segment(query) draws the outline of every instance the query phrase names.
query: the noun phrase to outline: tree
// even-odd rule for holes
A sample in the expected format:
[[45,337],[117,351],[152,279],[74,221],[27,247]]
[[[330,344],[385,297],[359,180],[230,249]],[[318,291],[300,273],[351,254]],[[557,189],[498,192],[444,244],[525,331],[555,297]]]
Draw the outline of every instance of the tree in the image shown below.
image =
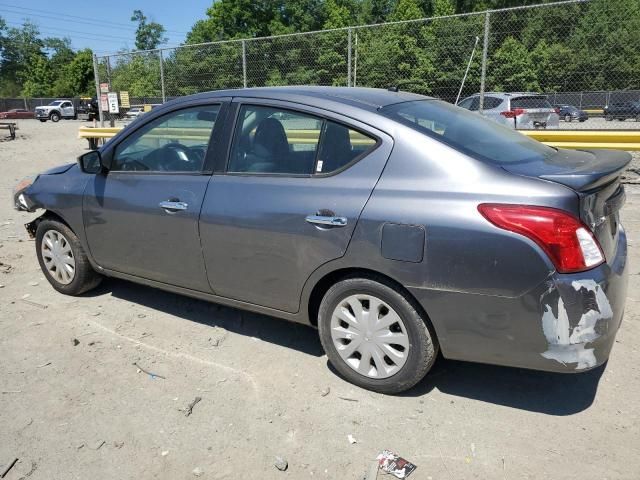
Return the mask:
[[494,89],[500,91],[536,91],[540,89],[535,68],[529,52],[525,46],[515,38],[510,36],[504,41],[500,47],[494,54],[489,63],[489,69],[490,89]]
[[135,43],[137,50],[149,50],[157,48],[161,44],[165,43],[169,40],[164,36],[165,28],[161,24],[154,22],[147,22],[147,18],[141,10],[134,10],[131,19],[131,21],[139,23],[138,24]]
[[29,61],[24,73],[24,78],[22,90],[22,96],[27,97],[45,97],[51,95],[53,79],[53,73],[49,62],[45,56],[40,54],[33,54]]
[[95,91],[94,81],[93,60],[93,55],[91,49],[85,49],[76,53],[73,58],[62,66],[60,74],[54,84],[53,89],[53,95],[61,97],[69,97],[81,95],[93,96]]

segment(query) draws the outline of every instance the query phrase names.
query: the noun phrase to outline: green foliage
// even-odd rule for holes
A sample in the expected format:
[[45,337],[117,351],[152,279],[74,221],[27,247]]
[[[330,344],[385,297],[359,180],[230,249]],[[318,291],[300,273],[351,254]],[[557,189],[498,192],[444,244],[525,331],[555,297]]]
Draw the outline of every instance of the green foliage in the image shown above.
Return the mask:
[[137,22],[138,26],[136,32],[135,44],[137,49],[142,50],[149,50],[157,48],[159,45],[167,42],[167,38],[164,37],[165,29],[161,24],[154,22],[147,22],[147,18],[141,10],[134,10],[131,19],[132,22]]
[[489,77],[496,90],[501,91],[537,91],[540,87],[537,78],[535,67],[530,54],[526,47],[518,40],[513,37],[508,37],[502,44],[492,57],[488,67],[490,73]]

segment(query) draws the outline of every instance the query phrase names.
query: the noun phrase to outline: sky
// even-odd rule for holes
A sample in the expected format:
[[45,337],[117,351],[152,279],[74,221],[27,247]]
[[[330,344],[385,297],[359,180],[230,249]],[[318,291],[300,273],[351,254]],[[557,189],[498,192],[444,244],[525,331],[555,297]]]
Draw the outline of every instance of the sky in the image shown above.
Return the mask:
[[207,8],[212,5],[213,0],[137,0],[133,1],[119,0],[60,0],[53,2],[49,0],[0,0],[0,16],[11,26],[19,26],[25,19],[29,19],[39,26],[42,36],[69,37],[75,49],[90,48],[99,54],[112,53],[124,48],[135,49],[135,23],[130,21],[133,10],[140,8],[150,21],[155,21],[163,25],[167,31],[168,42],[165,46],[174,46],[183,42],[187,33],[196,20],[205,18]]

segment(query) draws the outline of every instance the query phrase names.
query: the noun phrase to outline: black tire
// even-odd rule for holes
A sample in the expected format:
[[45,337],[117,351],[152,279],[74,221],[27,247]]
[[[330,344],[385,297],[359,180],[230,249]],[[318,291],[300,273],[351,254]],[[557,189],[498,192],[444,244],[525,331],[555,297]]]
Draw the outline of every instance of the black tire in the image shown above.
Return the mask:
[[55,123],[59,121],[60,119],[60,114],[59,114],[56,112],[52,112],[49,117],[51,121]]
[[40,119],[39,118],[40,122],[44,123],[48,120],[46,119]]
[[[321,302],[318,315],[318,323],[320,340],[331,364],[342,377],[354,384],[366,389],[385,394],[395,394],[409,389],[422,380],[435,362],[439,350],[435,335],[428,325],[428,319],[424,318],[415,302],[397,287],[387,283],[384,279],[373,276],[348,278],[333,285],[326,293]],[[398,372],[387,378],[375,379],[362,375],[350,367],[342,358],[334,345],[331,335],[331,317],[337,305],[347,297],[355,294],[365,294],[372,295],[382,300],[397,312],[404,324],[409,340],[409,352],[405,363]]]
[[[54,289],[61,293],[69,295],[79,295],[96,287],[101,282],[102,277],[93,270],[79,240],[73,231],[62,222],[52,219],[44,219],[37,226],[35,246],[39,264],[45,276]],[[67,284],[61,283],[55,278],[52,275],[46,267],[43,257],[41,247],[45,234],[52,230],[62,234],[69,243],[75,262],[75,273],[72,281]]]
[[605,120],[608,121],[612,121],[613,119],[613,117],[609,116],[605,116]]
[[564,117],[565,122],[571,122],[572,120],[572,116],[570,114],[566,114]]

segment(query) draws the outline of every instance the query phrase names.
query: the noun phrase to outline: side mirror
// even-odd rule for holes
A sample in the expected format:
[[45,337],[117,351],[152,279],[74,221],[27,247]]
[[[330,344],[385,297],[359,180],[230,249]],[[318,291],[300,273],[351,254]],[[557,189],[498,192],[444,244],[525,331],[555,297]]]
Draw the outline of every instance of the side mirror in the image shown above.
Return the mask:
[[103,169],[102,157],[99,151],[95,150],[84,154],[78,157],[78,163],[80,168],[84,173],[95,174],[100,173]]

